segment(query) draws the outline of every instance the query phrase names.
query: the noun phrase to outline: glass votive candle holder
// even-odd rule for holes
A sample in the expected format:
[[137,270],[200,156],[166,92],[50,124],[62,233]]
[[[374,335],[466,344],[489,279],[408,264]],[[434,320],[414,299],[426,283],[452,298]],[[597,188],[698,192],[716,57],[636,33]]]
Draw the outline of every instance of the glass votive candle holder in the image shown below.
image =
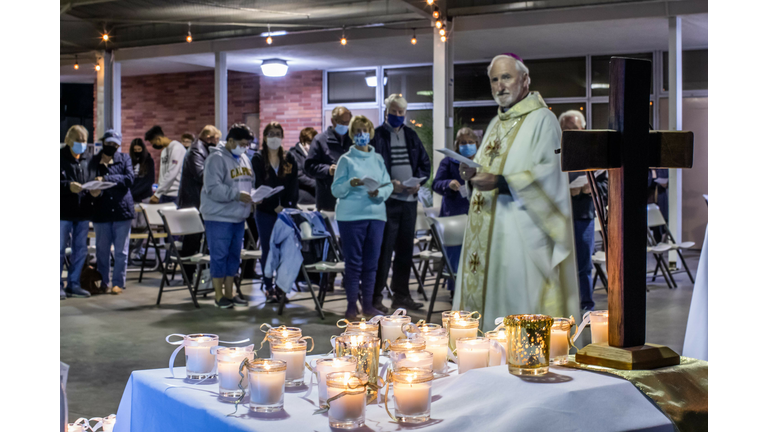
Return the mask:
[[213,376],[216,364],[216,356],[211,352],[211,348],[219,345],[219,336],[212,334],[191,334],[184,336],[184,341],[186,376],[189,379],[205,379]]
[[390,356],[393,371],[397,371],[404,368],[415,369],[421,369],[431,371],[433,370],[433,354],[425,349],[421,351],[391,352]]
[[411,338],[425,335],[429,333],[444,328],[438,324],[428,323],[424,323],[421,320],[418,324],[414,323],[410,323],[404,324],[402,329],[406,337],[407,338]]
[[395,413],[395,417],[399,423],[422,423],[430,420],[431,406],[433,373],[428,370],[407,368],[392,372],[392,382]]
[[402,329],[403,325],[411,322],[411,318],[408,316],[399,315],[395,316],[387,316],[382,318],[380,322],[382,344],[384,344],[387,340],[391,343],[398,339],[404,339],[405,335]]
[[433,361],[432,370],[437,373],[444,373],[448,367],[448,347],[449,341],[447,329],[442,328],[442,329],[423,335],[426,342],[426,346],[425,350],[431,352],[433,355]]
[[[369,334],[345,334],[335,338],[334,343],[336,357],[352,356],[357,360],[356,373],[368,375],[368,382],[372,384],[376,384],[379,376],[379,371],[380,339]],[[378,394],[375,388],[369,388],[367,391],[369,400],[374,400]]]
[[491,341],[489,356],[489,366],[498,366],[506,364],[507,360],[507,334],[505,328],[497,331],[490,331],[485,333],[485,337]]
[[328,395],[328,400],[344,392],[344,395],[335,400],[330,401],[328,415],[330,428],[352,429],[362,427],[365,422],[365,409],[367,401],[366,392],[369,377],[365,374],[353,372],[332,372],[327,375],[326,380]]
[[342,357],[321,359],[317,361],[315,370],[316,370],[318,381],[318,390],[319,406],[325,405],[328,397],[326,380],[329,373],[338,372],[356,372],[357,366],[357,358],[350,356],[344,356]]
[[568,363],[568,355],[570,348],[570,343],[571,321],[566,318],[553,318],[553,324],[550,333],[550,356],[549,354],[550,364],[562,365]]
[[477,311],[472,312],[466,311],[446,311],[441,313],[442,319],[442,326],[448,330],[450,326],[450,321],[452,317],[459,318],[469,318],[471,317],[479,319],[483,316]]
[[590,322],[590,328],[592,343],[608,342],[609,338],[608,323],[608,310],[602,310],[600,311],[593,311],[589,312]]
[[510,373],[517,375],[538,375],[547,373],[549,368],[550,332],[553,322],[553,318],[549,316],[536,314],[509,315],[503,320],[508,335],[507,362]]
[[390,353],[400,352],[421,351],[426,349],[426,340],[421,337],[417,337],[410,339],[399,339],[389,342],[389,349]]
[[[270,328],[266,331],[265,340],[269,342],[270,350],[273,343],[276,343],[291,340],[296,340],[302,338],[302,333],[301,329],[296,327],[291,327],[282,326],[278,327]],[[263,346],[263,340],[262,343]]]
[[[219,384],[219,394],[225,398],[238,398],[244,395],[248,385],[248,372],[244,364],[241,370],[241,366],[244,359],[251,359],[253,352],[254,345],[250,345],[245,347],[222,347],[215,350],[216,354]],[[241,378],[241,371],[243,375]]]
[[458,373],[462,374],[472,369],[483,368],[488,367],[488,362],[490,347],[490,340],[485,338],[475,338],[461,338],[456,341],[457,348],[458,368]]
[[283,409],[284,401],[284,395],[286,380],[286,364],[283,360],[267,359],[257,359],[247,362],[247,366],[249,379],[249,394],[250,398],[249,407],[251,411],[265,413],[274,412]]
[[[345,319],[337,321],[337,327],[345,329],[345,333],[365,333],[375,337],[379,337],[379,322],[362,321],[358,321],[350,322]],[[346,323],[342,327],[341,323]]]
[[455,316],[450,319],[448,331],[449,333],[449,347],[452,351],[457,348],[456,341],[457,339],[466,338],[476,338],[479,330],[479,318],[463,317],[456,318]]
[[[304,385],[304,376],[306,353],[312,351],[314,347],[314,342],[308,335],[300,339],[294,339],[276,342],[271,344],[272,358],[278,360],[286,362],[285,387],[294,387]],[[312,341],[311,347],[307,350],[307,340]]]

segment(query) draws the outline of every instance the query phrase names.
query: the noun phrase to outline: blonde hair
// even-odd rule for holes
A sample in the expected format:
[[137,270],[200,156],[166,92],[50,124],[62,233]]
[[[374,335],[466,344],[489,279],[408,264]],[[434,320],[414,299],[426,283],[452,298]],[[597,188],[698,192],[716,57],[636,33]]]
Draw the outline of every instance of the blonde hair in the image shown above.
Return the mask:
[[454,150],[458,150],[458,142],[460,137],[463,136],[468,136],[472,138],[475,142],[475,143],[479,145],[479,139],[478,137],[472,129],[468,127],[462,127],[457,133],[456,138],[454,142]]
[[386,114],[387,112],[388,114],[391,103],[394,102],[399,106],[407,110],[408,101],[404,98],[402,94],[392,94],[385,99]]
[[222,134],[219,129],[218,129],[213,125],[206,125],[201,131],[198,136],[200,138],[208,137],[210,136],[214,136],[217,140],[221,138]]
[[370,135],[370,141],[372,142],[375,132],[373,123],[366,117],[362,115],[356,115],[350,122],[348,133],[351,139],[355,137],[353,131],[356,125],[361,124],[365,126],[368,130]]
[[66,145],[72,145],[76,140],[80,138],[80,135],[85,136],[85,139],[87,142],[88,132],[84,126],[80,125],[73,125],[67,132],[65,136],[64,141]]

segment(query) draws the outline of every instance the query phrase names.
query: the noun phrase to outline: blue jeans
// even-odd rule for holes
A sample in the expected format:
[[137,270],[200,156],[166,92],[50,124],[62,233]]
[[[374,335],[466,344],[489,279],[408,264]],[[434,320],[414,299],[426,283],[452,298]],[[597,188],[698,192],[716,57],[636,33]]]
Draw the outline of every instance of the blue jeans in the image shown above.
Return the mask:
[[[451,268],[456,276],[457,275],[462,246],[458,245],[459,246],[454,246],[446,247],[447,260],[450,264]],[[447,283],[448,290],[453,291],[455,287],[455,283],[453,280],[449,279]]]
[[178,196],[173,196],[163,195],[159,197],[159,202],[162,203],[169,203],[171,202],[177,205],[178,208]]
[[233,277],[237,274],[240,263],[240,256],[243,245],[244,231],[244,222],[235,223],[214,221],[205,221],[206,236],[211,257],[210,270],[211,278],[218,278]]
[[[102,276],[102,288],[118,286],[116,287],[125,288],[126,284],[126,279],[127,261],[130,241],[129,240],[132,220],[125,220],[125,221],[94,223],[94,229],[96,236],[96,245],[97,269]],[[110,249],[114,244],[114,254],[115,262],[111,285],[109,285],[110,259]]]
[[339,230],[345,262],[344,286],[348,303],[352,304],[356,303],[358,296],[358,290],[362,291],[364,306],[371,306],[372,302],[379,257],[382,245],[385,222],[378,220],[362,220],[358,221],[338,221]]
[[[67,288],[80,287],[80,277],[87,255],[87,236],[89,228],[89,221],[70,221],[60,220],[60,277],[63,272],[63,268],[65,259],[65,251],[68,244],[71,248],[70,262],[68,270],[68,283]],[[60,280],[60,288],[64,289],[64,283]]]
[[574,221],[574,232],[579,284],[581,310],[593,310],[595,305],[592,296],[592,279],[591,275],[592,269],[592,256],[594,252],[594,219],[589,220],[581,219]]
[[[257,210],[254,214],[262,251],[262,256],[259,261],[263,272],[266,267],[266,262],[270,249],[270,244],[272,232],[277,221],[277,215],[261,212]],[[273,275],[267,275],[265,272],[263,281],[265,290],[271,290],[273,286]]]

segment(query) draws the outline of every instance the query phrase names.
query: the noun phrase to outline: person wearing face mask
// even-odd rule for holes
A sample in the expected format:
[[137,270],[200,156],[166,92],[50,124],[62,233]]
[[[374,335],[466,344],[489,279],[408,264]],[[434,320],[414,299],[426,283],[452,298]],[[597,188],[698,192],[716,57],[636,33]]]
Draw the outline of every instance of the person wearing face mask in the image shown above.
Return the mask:
[[60,283],[60,296],[61,300],[71,297],[90,297],[90,293],[81,288],[80,279],[81,272],[87,256],[87,236],[89,228],[89,209],[85,204],[87,191],[82,189],[82,185],[91,180],[88,175],[88,165],[91,157],[86,153],[87,147],[88,132],[82,125],[74,125],[67,132],[64,140],[65,146],[60,149],[60,276],[63,272],[67,246],[71,247],[66,290],[63,279]]
[[289,152],[294,158],[298,165],[299,199],[298,204],[315,204],[316,200],[315,198],[316,180],[307,174],[304,168],[304,165],[307,157],[311,142],[318,133],[313,127],[306,127],[300,132],[299,141]]
[[[211,148],[215,147],[221,137],[221,133],[214,125],[206,125],[201,131],[197,140],[190,144],[183,161],[178,196],[178,208],[195,208],[199,209],[204,177],[204,167]],[[181,256],[189,256],[199,252],[202,234],[184,236],[182,240]],[[195,269],[196,265],[185,265],[184,270],[191,279]]]
[[[431,175],[431,164],[426,151],[416,132],[404,124],[407,107],[407,101],[400,94],[392,94],[385,101],[387,117],[386,123],[376,128],[374,146],[377,152],[382,155],[393,185],[393,193],[386,202],[387,218],[384,234],[384,240],[379,260],[374,296],[374,306],[386,313],[387,309],[381,304],[383,297],[382,293],[389,274],[390,266],[393,270],[390,286],[393,292],[392,308],[420,309],[424,305],[413,300],[410,293],[409,286],[417,213],[417,194],[421,185],[407,188],[401,184],[411,178],[424,178],[421,184],[426,183]],[[392,259],[394,251],[394,264]]]
[[[97,269],[102,277],[102,293],[120,294],[126,286],[126,275],[131,227],[131,223],[135,216],[131,187],[134,181],[134,172],[130,156],[126,154],[118,152],[121,144],[121,133],[109,129],[100,140],[103,145],[101,152],[92,158],[88,165],[89,175],[98,181],[111,182],[116,185],[101,191],[94,191],[88,199],[96,238]],[[109,281],[111,255],[110,251],[114,245],[114,267],[111,285]]]
[[317,210],[324,211],[334,211],[336,204],[336,199],[331,192],[331,186],[339,158],[348,151],[352,144],[351,140],[348,135],[348,126],[352,116],[351,112],[343,106],[336,106],[332,112],[332,124],[329,128],[315,136],[310,145],[304,167],[307,174],[316,179],[316,202]]
[[200,211],[204,220],[211,261],[210,266],[210,273],[215,292],[215,305],[220,308],[231,308],[235,306],[248,306],[246,300],[233,294],[234,278],[238,272],[244,236],[244,221],[251,213],[253,202],[250,194],[254,184],[254,175],[251,163],[245,154],[254,136],[246,124],[234,124],[229,130],[226,141],[210,149],[210,153],[205,162]]
[[131,143],[130,151],[129,155],[131,160],[134,174],[134,181],[131,187],[131,193],[135,203],[139,203],[152,196],[152,186],[154,182],[155,175],[154,166],[154,160],[146,149],[144,142],[141,138],[136,138]]
[[[441,162],[435,175],[432,185],[433,191],[443,196],[439,217],[468,214],[469,208],[469,201],[466,194],[462,195],[460,188],[465,187],[465,182],[460,175],[460,163],[454,159],[445,157]],[[477,136],[471,128],[465,127],[458,130],[454,146],[454,151],[458,151],[461,155],[470,159],[475,157],[479,140]],[[461,245],[446,247],[446,255],[455,273],[458,269],[461,251]],[[452,296],[454,289],[454,281],[449,279],[448,288]]]
[[178,205],[178,194],[182,170],[182,165],[186,150],[182,144],[175,140],[170,140],[164,133],[160,126],[154,126],[145,133],[145,141],[149,142],[155,150],[161,150],[161,163],[158,182],[158,187],[154,194],[150,200],[150,204],[172,202]]
[[[273,188],[283,186],[283,190],[265,199],[255,207],[255,219],[262,249],[261,268],[265,270],[270,248],[270,241],[273,229],[277,221],[277,215],[285,208],[296,208],[298,200],[298,169],[297,162],[291,154],[283,150],[282,143],[284,136],[283,127],[277,122],[271,122],[264,128],[262,150],[254,155],[252,160],[255,188],[265,185]],[[280,287],[273,287],[273,276],[265,274],[263,281],[268,303],[277,303],[285,293]],[[283,287],[289,291],[291,287]]]
[[[358,291],[362,292],[362,314],[368,318],[385,313],[373,306],[374,287],[379,256],[387,217],[385,201],[391,195],[393,188],[382,156],[374,151],[370,143],[374,128],[372,122],[364,116],[355,116],[350,123],[349,135],[355,144],[340,158],[332,186],[332,193],[337,198],[336,215],[346,267],[344,283],[348,304],[345,317],[349,321],[359,320],[357,307]],[[369,191],[362,182],[363,177],[370,177],[383,186],[373,191]]]

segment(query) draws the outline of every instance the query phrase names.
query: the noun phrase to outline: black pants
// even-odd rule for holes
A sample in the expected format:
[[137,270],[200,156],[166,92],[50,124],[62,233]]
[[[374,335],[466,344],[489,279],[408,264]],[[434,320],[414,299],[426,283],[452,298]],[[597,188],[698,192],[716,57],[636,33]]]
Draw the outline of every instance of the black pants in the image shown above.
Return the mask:
[[[393,273],[390,287],[395,298],[400,299],[410,298],[409,281],[413,257],[415,229],[417,216],[417,201],[407,202],[394,199],[390,199],[386,201],[387,221],[384,230],[384,238],[378,264],[374,294],[374,304],[381,302],[383,298],[382,292],[386,284],[391,264],[393,267]],[[393,251],[395,256],[392,262],[392,255]]]
[[[248,230],[253,238],[255,244],[249,244],[248,239],[248,232],[245,236],[245,250],[257,250],[255,243],[259,240],[258,232],[253,214],[253,212],[246,220]],[[243,279],[256,279],[257,275],[255,269],[256,259],[243,260]]]

